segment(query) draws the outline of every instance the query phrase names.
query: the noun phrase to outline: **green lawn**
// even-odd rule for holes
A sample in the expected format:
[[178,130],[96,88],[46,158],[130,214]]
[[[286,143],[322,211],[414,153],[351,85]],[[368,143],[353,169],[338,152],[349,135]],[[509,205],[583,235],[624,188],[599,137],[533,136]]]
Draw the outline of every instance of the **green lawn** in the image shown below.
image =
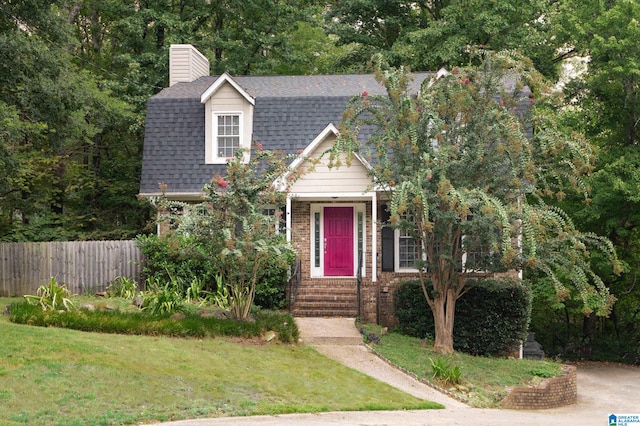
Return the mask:
[[[35,327],[10,323],[7,315],[0,315],[0,425],[107,425],[206,417],[347,410],[439,408],[438,404],[422,401],[331,360],[303,345],[268,344],[231,338],[192,339],[88,333],[65,329]],[[0,299],[0,312],[16,299]]]
[[[380,344],[371,344],[374,350],[393,363],[411,372],[420,378],[433,382],[459,396],[471,406],[480,407],[497,407],[499,402],[505,395],[509,387],[538,384],[543,378],[558,376],[561,372],[562,364],[552,361],[541,361],[473,356],[457,352],[449,356],[444,357],[451,365],[461,367],[461,386],[455,386],[448,384],[438,383],[432,377],[431,360],[436,360],[441,356],[431,351],[432,342],[426,342],[419,339],[393,333],[389,333],[380,336]],[[367,325],[365,329],[369,332],[379,334],[380,327]]]

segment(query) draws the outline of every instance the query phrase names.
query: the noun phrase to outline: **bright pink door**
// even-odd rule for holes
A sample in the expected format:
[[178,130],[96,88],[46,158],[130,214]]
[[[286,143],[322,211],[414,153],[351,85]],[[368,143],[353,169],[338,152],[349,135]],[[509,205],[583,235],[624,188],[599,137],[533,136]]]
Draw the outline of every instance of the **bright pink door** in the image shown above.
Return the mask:
[[324,240],[325,238],[324,273],[325,276],[352,276],[354,272],[353,260],[354,256],[354,236],[353,213],[353,207],[324,207]]

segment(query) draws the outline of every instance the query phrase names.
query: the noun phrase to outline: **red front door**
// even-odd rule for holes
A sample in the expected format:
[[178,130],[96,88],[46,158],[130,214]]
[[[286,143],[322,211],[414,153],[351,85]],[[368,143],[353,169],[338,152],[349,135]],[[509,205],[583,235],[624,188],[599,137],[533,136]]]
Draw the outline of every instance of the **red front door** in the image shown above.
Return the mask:
[[324,276],[353,276],[354,270],[354,238],[353,207],[324,207]]

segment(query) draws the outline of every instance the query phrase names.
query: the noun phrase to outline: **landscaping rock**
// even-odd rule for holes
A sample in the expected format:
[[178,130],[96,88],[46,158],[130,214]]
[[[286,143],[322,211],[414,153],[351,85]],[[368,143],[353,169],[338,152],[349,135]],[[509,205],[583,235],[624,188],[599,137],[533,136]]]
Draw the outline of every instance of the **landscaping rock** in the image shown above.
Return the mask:
[[133,305],[134,305],[139,308],[142,309],[143,305],[143,299],[141,295],[136,295],[136,296],[133,300]]
[[267,331],[263,337],[265,341],[269,342],[274,339],[277,335],[274,331]]

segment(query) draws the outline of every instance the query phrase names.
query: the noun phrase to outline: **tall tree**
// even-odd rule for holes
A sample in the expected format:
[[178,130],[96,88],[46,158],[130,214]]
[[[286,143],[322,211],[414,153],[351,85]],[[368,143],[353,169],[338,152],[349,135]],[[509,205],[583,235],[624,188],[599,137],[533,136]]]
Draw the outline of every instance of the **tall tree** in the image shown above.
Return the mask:
[[[5,149],[9,154],[14,172],[2,179],[6,187],[0,202],[0,238],[8,241],[97,238],[131,236],[131,227],[139,231],[145,221],[133,191],[126,193],[115,191],[101,177],[105,164],[99,161],[99,154],[107,149],[104,140],[117,140],[116,135],[126,140],[127,128],[133,123],[128,108],[100,86],[100,82],[79,67],[72,52],[74,43],[67,20],[66,3],[62,2],[25,2],[3,3],[0,18],[0,103],[3,117],[1,132],[5,138]],[[124,217],[122,204],[117,207],[95,202],[106,195],[112,198],[117,194],[126,199],[133,217]]]
[[621,356],[624,351],[631,350],[630,341],[639,346],[640,287],[637,283],[637,268],[640,263],[639,241],[640,211],[640,174],[638,170],[640,151],[638,144],[640,137],[640,30],[640,5],[637,1],[614,0],[603,2],[586,2],[572,1],[558,2],[557,20],[553,22],[557,39],[567,46],[565,50],[565,58],[579,57],[587,64],[583,73],[573,76],[565,87],[567,111],[571,113],[567,125],[584,132],[597,145],[598,153],[595,172],[586,181],[590,189],[590,203],[584,203],[581,199],[569,198],[564,205],[581,229],[593,230],[608,237],[615,245],[620,257],[628,266],[630,272],[619,277],[610,276],[605,279],[620,300],[609,320],[598,320],[592,316],[583,318],[559,314],[568,329],[571,323],[581,324],[567,335],[563,329],[563,340],[574,340],[578,342],[575,347],[587,353],[597,351],[599,346],[614,352],[608,356]]
[[336,35],[340,44],[351,45],[350,54],[344,58],[343,65],[365,64],[375,52],[383,54],[388,62],[395,66],[408,65],[415,70],[436,70],[444,66],[449,67],[478,63],[476,52],[480,50],[517,50],[533,60],[538,69],[549,75],[555,74],[556,44],[549,35],[548,16],[554,12],[546,1],[538,0],[524,2],[516,0],[501,0],[488,2],[480,0],[429,0],[418,2],[410,2],[398,0],[350,0],[335,2],[326,11],[327,28],[329,32]]
[[[416,263],[425,296],[433,314],[435,326],[435,349],[445,353],[453,351],[453,329],[456,301],[468,291],[470,278],[481,278],[524,268],[548,275],[559,298],[576,297],[583,302],[584,310],[607,316],[615,299],[589,265],[589,250],[601,251],[618,270],[617,258],[610,242],[593,234],[578,232],[564,212],[544,203],[545,198],[551,195],[561,196],[573,186],[579,186],[581,175],[590,170],[591,152],[587,141],[566,136],[554,125],[552,112],[541,107],[536,117],[533,141],[526,138],[526,107],[530,103],[525,84],[539,88],[539,77],[526,65],[508,56],[486,58],[481,68],[458,69],[424,85],[418,96],[407,92],[408,75],[404,69],[389,69],[383,63],[376,72],[380,81],[387,89],[389,96],[370,96],[366,93],[351,100],[345,113],[335,150],[369,155],[374,164],[372,172],[375,183],[389,189],[391,223],[415,239]],[[361,143],[357,131],[364,126],[373,126],[373,135]],[[426,281],[433,283],[433,294],[427,291]]]

